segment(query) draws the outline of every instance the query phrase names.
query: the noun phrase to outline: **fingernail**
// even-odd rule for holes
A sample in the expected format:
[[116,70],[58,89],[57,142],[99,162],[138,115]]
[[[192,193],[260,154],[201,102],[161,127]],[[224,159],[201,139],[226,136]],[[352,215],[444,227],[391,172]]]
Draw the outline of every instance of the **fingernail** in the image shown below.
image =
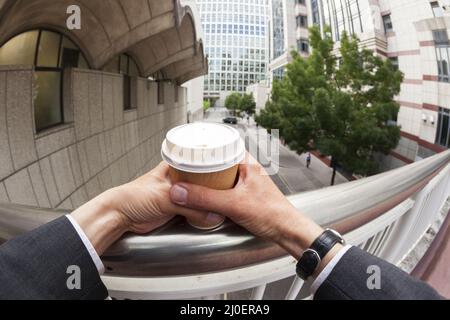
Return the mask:
[[186,189],[178,185],[176,185],[172,187],[171,192],[171,197],[172,201],[176,203],[181,205],[185,205],[187,204],[188,192]]
[[224,221],[224,217],[220,215],[213,213],[208,213],[206,217],[206,220],[208,224],[214,225],[222,223]]

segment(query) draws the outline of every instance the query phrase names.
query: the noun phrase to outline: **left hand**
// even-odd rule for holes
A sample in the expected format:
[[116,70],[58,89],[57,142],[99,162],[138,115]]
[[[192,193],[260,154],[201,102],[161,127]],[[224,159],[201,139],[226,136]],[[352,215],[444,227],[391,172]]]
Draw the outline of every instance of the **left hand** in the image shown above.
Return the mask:
[[111,244],[117,240],[126,232],[132,232],[140,234],[147,233],[163,225],[177,215],[181,215],[193,220],[207,217],[206,213],[176,205],[170,201],[170,192],[171,184],[168,174],[169,167],[166,163],[162,162],[153,170],[141,177],[131,182],[107,191],[87,203],[72,213],[72,217],[78,222],[99,254],[103,253]]

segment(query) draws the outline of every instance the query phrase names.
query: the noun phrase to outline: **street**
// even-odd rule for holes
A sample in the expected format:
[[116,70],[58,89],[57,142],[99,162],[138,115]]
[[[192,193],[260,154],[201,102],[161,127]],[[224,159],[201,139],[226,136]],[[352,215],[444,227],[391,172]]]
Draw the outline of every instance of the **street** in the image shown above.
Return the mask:
[[[272,180],[285,195],[289,195],[322,188],[330,185],[332,169],[325,164],[319,159],[313,156],[310,168],[306,168],[306,154],[300,155],[280,143],[279,154],[279,170],[277,174],[271,176]],[[246,119],[242,120],[237,125],[233,125],[240,133],[243,138],[246,136],[254,142],[258,141],[258,146],[265,146],[267,142],[267,137],[263,128],[258,130],[252,118],[249,125]],[[223,108],[212,108],[206,112],[204,121],[222,123],[222,119],[227,116],[227,111]],[[262,148],[258,151],[250,149],[250,152],[261,164],[268,163],[265,150],[267,148]],[[349,181],[337,172],[336,181],[337,185]],[[247,142],[247,150],[248,148],[248,140]],[[258,158],[257,152],[260,154]]]

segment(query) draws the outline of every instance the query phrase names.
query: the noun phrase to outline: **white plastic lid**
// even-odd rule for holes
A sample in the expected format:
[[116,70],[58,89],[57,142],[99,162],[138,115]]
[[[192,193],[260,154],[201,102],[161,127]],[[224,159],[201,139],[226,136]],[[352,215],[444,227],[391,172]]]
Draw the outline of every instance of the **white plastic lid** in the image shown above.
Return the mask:
[[202,173],[207,173],[220,171],[228,169],[241,162],[245,157],[245,145],[237,130],[231,127],[225,125],[210,123],[194,123],[177,127],[171,130],[167,133],[165,141],[163,142],[161,151],[162,157],[169,165],[177,169],[185,172]]

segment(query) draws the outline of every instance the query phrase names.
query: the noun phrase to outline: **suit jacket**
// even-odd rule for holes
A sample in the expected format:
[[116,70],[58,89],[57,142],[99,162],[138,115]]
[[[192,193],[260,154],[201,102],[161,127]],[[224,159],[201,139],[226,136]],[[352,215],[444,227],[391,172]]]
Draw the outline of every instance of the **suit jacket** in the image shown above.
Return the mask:
[[[28,299],[32,300],[41,299],[59,299],[80,300],[103,299],[107,298],[108,293],[100,278],[98,271],[88,251],[70,221],[65,216],[24,235],[18,237],[0,246],[0,299]],[[69,278],[76,274],[68,266],[78,266],[80,273],[80,289],[70,290],[67,281],[74,283]]]
[[[408,274],[391,264],[379,258],[375,257],[356,247],[352,247],[340,260],[327,278],[317,290],[314,299],[319,300],[326,300],[330,299],[337,300],[376,300],[399,300],[424,299],[428,300],[443,299],[436,291],[426,284],[413,278]],[[375,274],[373,270],[368,270],[369,266],[375,266],[379,273]],[[379,284],[370,276],[379,276]]]
[[[73,300],[86,299],[104,299],[109,295],[101,280],[95,265],[90,255],[79,236],[70,222],[65,216],[50,223],[24,235],[10,241],[0,247],[0,299],[69,299]],[[316,292],[315,299],[436,299],[441,298],[431,287],[414,279],[404,272],[394,266],[355,247],[349,250],[341,259],[327,278]],[[367,272],[367,268],[374,265],[379,267],[381,279],[380,289],[368,289],[367,280],[370,276]],[[71,275],[67,273],[69,266],[79,266],[81,273],[80,289],[69,289],[67,281]]]

